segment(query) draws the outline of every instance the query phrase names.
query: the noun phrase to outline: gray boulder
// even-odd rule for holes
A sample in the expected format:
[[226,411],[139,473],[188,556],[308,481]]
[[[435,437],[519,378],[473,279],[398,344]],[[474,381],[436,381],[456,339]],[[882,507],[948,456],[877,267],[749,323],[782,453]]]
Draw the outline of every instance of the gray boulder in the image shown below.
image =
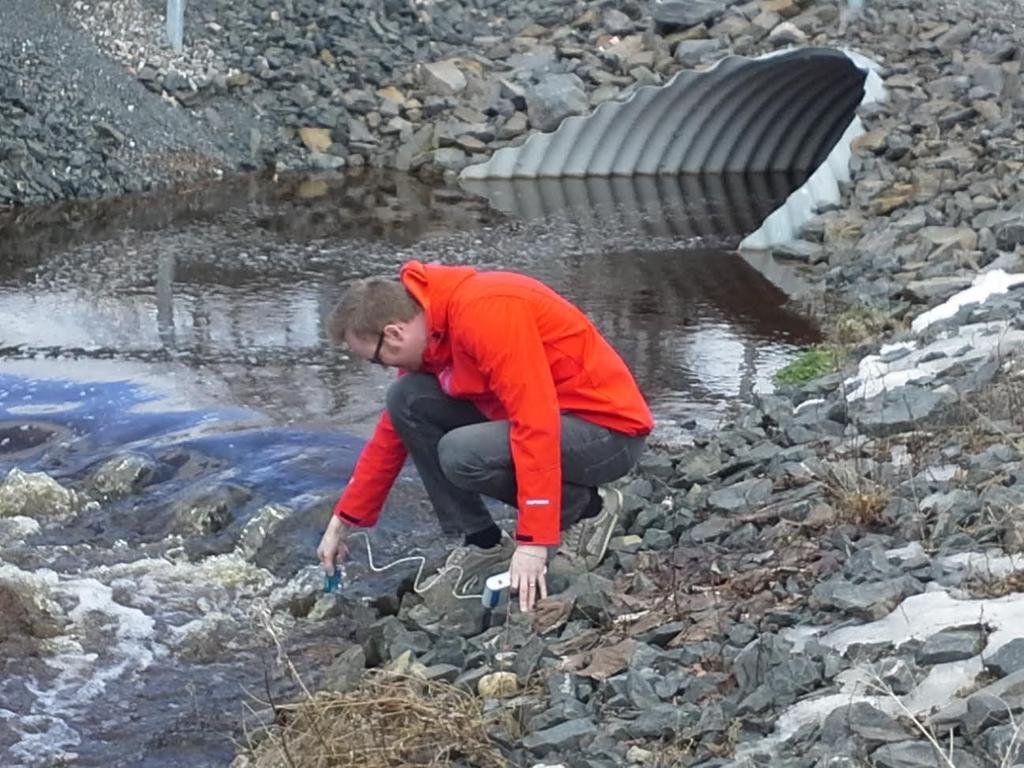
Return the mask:
[[547,132],[554,131],[565,118],[574,115],[582,115],[588,111],[589,103],[581,81],[575,74],[551,74],[543,77],[540,83],[529,89],[526,94],[527,115],[531,126],[538,130]]

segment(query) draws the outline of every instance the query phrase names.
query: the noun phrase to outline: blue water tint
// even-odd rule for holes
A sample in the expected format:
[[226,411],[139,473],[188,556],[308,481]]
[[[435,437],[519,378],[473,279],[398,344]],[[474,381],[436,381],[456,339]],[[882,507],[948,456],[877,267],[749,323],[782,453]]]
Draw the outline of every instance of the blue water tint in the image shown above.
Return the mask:
[[[0,422],[51,425],[59,428],[53,444],[8,460],[0,452],[0,470],[5,474],[13,465],[27,471],[47,471],[56,476],[74,475],[112,455],[132,451],[156,457],[175,447],[206,459],[203,481],[228,481],[248,487],[264,500],[285,502],[294,497],[326,488],[339,489],[349,474],[363,442],[352,435],[332,428],[302,428],[268,425],[265,415],[235,406],[159,410],[162,396],[133,381],[81,382],[0,374]],[[164,491],[172,491],[197,477],[179,482],[171,481]],[[20,411],[30,405],[31,412]]]

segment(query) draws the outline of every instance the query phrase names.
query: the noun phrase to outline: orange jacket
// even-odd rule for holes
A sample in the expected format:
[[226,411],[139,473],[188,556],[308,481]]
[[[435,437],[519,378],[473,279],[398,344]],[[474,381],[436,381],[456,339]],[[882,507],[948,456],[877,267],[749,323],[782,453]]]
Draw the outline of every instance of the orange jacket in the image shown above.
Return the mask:
[[[472,401],[489,420],[508,419],[518,494],[517,542],[554,546],[560,542],[561,483],[560,417],[563,412],[632,436],[650,433],[653,425],[651,413],[626,364],[579,309],[534,278],[507,272],[480,272],[470,267],[427,265],[412,260],[403,266],[400,280],[426,311],[430,336],[420,372],[435,374],[447,395]],[[335,514],[353,525],[372,526],[407,455],[386,410],[355,466],[353,476],[335,508]]]

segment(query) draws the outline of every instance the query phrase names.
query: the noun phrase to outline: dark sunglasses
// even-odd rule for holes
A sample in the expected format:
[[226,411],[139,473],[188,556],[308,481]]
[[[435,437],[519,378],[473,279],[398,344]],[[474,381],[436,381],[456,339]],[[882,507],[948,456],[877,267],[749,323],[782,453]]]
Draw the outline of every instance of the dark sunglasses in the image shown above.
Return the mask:
[[383,329],[380,333],[376,347],[373,355],[371,358],[371,362],[381,366],[385,366],[385,363],[381,360],[380,355],[385,336]]

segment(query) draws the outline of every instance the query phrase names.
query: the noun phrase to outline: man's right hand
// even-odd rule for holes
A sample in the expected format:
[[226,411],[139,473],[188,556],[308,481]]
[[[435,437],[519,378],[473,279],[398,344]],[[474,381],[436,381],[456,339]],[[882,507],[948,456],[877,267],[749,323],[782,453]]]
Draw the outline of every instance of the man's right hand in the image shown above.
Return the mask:
[[350,527],[336,515],[332,515],[326,530],[317,549],[317,555],[327,575],[333,575],[337,566],[347,557],[348,549],[345,540]]

